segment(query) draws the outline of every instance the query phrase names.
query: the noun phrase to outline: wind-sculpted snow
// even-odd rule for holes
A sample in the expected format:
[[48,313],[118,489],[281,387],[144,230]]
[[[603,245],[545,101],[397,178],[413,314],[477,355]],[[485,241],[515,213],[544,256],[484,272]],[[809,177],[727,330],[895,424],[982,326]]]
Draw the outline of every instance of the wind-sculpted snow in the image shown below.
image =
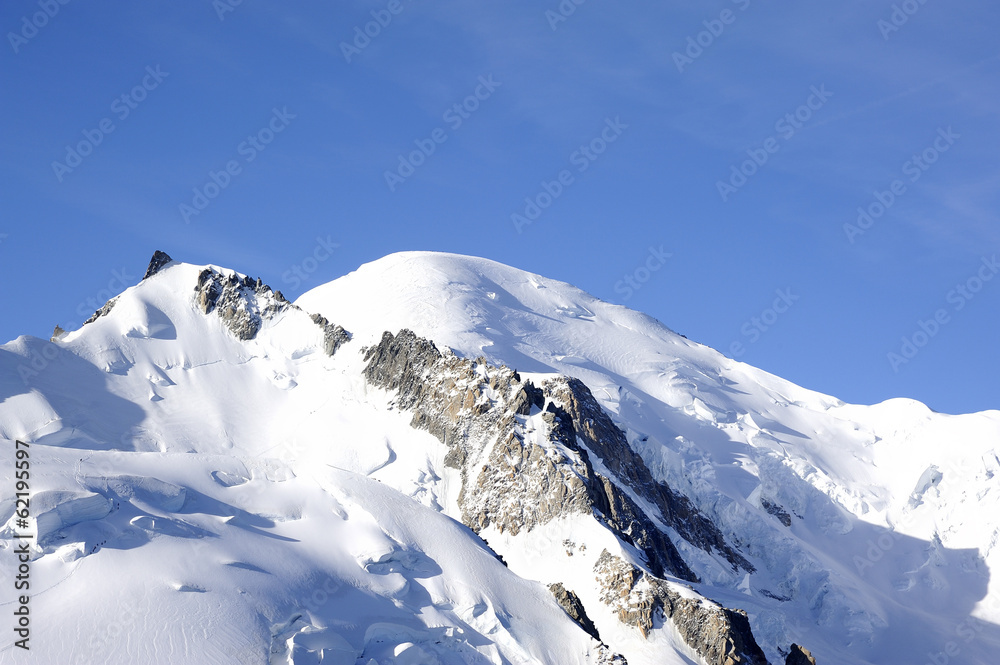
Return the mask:
[[31,450],[31,653],[21,659],[14,632],[0,630],[0,662],[64,663],[426,664],[680,665],[755,658],[750,635],[773,664],[992,663],[1000,649],[999,547],[1000,412],[947,416],[907,399],[860,407],[806,390],[685,339],[649,317],[602,301],[563,283],[473,257],[411,252],[385,258],[288,303],[263,283],[225,267],[187,265],[159,252],[141,282],[108,301],[86,325],[46,340],[23,335],[0,350],[0,548],[0,588],[14,589],[16,535],[14,445]]
[[[333,316],[360,337],[376,343],[384,330],[408,329],[461,356],[541,375],[562,374],[582,381],[644,462],[653,478],[685,497],[754,568],[733,570],[674,532],[671,537],[710,598],[747,610],[758,641],[773,662],[784,661],[790,642],[806,645],[819,662],[929,662],[950,658],[944,651],[951,642],[969,662],[987,662],[1000,647],[1000,583],[992,573],[1000,564],[995,477],[1000,477],[1000,412],[953,416],[934,413],[916,401],[899,399],[872,406],[851,405],[795,385],[684,338],[648,316],[595,298],[568,284],[483,259],[433,252],[406,252],[385,257],[303,295],[297,304]],[[519,558],[537,568],[549,570],[543,560],[526,551],[503,553],[508,563]],[[559,539],[532,538],[532,547],[558,547]],[[380,302],[378,316],[369,315],[367,302]],[[615,476],[595,459],[597,473]],[[485,533],[492,545],[499,536]]]
[[[345,357],[351,336],[339,326],[282,301],[261,283],[224,269],[186,265],[161,259],[142,283],[118,297],[102,316],[51,343],[25,337],[0,349],[0,445],[13,450],[15,438],[31,442],[33,470],[32,627],[30,663],[231,663],[235,664],[352,663],[624,665],[624,661],[584,633],[544,586],[515,576],[473,533],[433,507],[438,478],[431,445],[366,396],[356,347]],[[0,549],[15,546],[14,503],[0,496]],[[20,655],[5,634],[0,640],[0,663]],[[0,481],[13,488],[14,469],[7,455]],[[12,568],[0,565],[0,585],[13,588]],[[424,460],[412,457],[406,443],[414,443]]]

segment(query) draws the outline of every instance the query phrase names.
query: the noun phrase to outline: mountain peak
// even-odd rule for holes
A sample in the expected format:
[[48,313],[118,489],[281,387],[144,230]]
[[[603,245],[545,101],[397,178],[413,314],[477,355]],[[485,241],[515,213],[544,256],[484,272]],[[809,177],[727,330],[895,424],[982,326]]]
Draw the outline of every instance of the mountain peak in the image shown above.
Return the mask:
[[172,262],[171,256],[159,250],[156,250],[153,255],[150,261],[147,269],[144,275],[143,279],[146,279],[156,274],[168,264]]
[[[133,631],[152,654],[167,654],[193,631],[168,617],[195,616],[208,649],[247,652],[247,661],[423,662],[549,662],[568,665],[620,663],[619,653],[633,665],[691,662],[692,647],[710,662],[781,662],[790,644],[806,644],[819,662],[916,662],[954,637],[955,625],[979,638],[960,647],[970,662],[989,662],[1000,634],[971,618],[1000,619],[1000,609],[987,607],[991,568],[1000,564],[994,542],[1000,413],[945,417],[900,399],[871,407],[845,404],[729,358],[677,335],[652,317],[596,298],[574,286],[485,259],[435,252],[407,252],[386,256],[288,303],[261,281],[225,268],[180,263],[157,251],[144,280],[108,302],[85,327],[47,342],[26,336],[0,348],[0,439],[24,441],[39,460],[37,570],[41,589],[64,581],[69,594],[38,594],[38,615],[85,635],[103,629],[136,599],[154,599]],[[45,663],[76,659],[59,639],[43,643]],[[110,588],[113,602],[83,610],[85,599]]]

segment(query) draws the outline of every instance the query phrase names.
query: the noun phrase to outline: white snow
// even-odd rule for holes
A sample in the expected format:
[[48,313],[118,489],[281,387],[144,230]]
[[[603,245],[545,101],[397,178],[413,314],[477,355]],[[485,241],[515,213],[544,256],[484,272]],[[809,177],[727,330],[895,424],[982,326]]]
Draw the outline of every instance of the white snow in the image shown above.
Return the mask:
[[[628,551],[592,518],[565,519],[520,535],[482,533],[511,567],[506,569],[456,517],[457,476],[443,464],[444,446],[390,406],[391,396],[364,383],[361,348],[405,327],[467,357],[481,356],[523,372],[568,374],[587,384],[658,478],[689,495],[758,568],[750,577],[673,538],[703,582],[694,589],[722,605],[747,609],[758,640],[774,662],[792,640],[810,648],[820,663],[932,662],[934,654],[959,649],[958,662],[989,663],[1000,646],[999,524],[1000,414],[940,415],[909,399],[859,407],[802,388],[683,338],[646,315],[600,301],[569,285],[477,258],[417,252],[392,255],[307,293],[249,342],[237,341],[216,316],[196,309],[193,288],[202,267],[176,263],[122,294],[109,314],[53,343],[25,336],[0,347],[0,444],[12,452],[15,438],[31,443],[33,512],[39,534],[32,571],[32,662],[379,663],[594,663],[597,645],[558,608],[545,585],[558,579],[578,594],[609,645],[636,663],[689,663],[690,655],[667,628],[646,639],[619,623],[598,598],[591,567],[604,548],[629,558]],[[13,548],[13,454],[0,461],[0,549]],[[355,335],[332,359],[322,352],[322,333],[305,312],[322,314]],[[0,662],[21,662],[13,632],[0,633]],[[791,528],[761,508],[764,500],[790,514]],[[0,588],[13,589],[13,566],[0,564]],[[0,602],[12,608],[11,591]]]

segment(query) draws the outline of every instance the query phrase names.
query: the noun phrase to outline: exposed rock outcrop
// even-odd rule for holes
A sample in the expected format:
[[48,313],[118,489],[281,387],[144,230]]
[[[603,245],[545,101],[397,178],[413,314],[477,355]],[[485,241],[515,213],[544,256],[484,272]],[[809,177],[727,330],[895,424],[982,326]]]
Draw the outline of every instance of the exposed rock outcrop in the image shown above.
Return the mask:
[[766,657],[753,636],[746,613],[741,610],[732,610],[698,597],[686,597],[674,590],[668,582],[650,575],[628,562],[604,550],[595,566],[595,572],[602,591],[601,600],[615,610],[622,623],[634,626],[645,636],[664,619],[669,619],[687,644],[711,665],[767,665]]
[[[580,445],[571,417],[552,403],[547,394],[508,368],[490,366],[482,359],[471,361],[443,354],[430,342],[405,329],[396,335],[386,332],[378,345],[366,351],[366,378],[375,385],[395,391],[399,408],[413,411],[412,426],[427,430],[450,448],[444,461],[461,472],[463,481],[459,497],[463,522],[478,532],[491,525],[516,534],[570,513],[596,513],[621,539],[642,551],[655,574],[671,574],[693,582],[697,579],[667,536],[617,484],[595,472],[587,449]],[[540,417],[546,430],[529,435],[524,426],[525,418],[548,401],[550,408]]]
[[791,526],[791,517],[788,512],[783,509],[782,506],[767,499],[762,498],[760,502],[763,509],[770,514],[778,519],[784,526],[789,527]]
[[[239,339],[245,341],[255,339],[264,321],[291,310],[302,311],[299,307],[287,301],[280,291],[274,291],[260,280],[234,273],[223,274],[211,268],[206,268],[199,275],[195,290],[198,307],[206,314],[216,312],[228,329]],[[321,315],[314,314],[309,317],[323,332],[323,350],[331,357],[339,347],[351,339],[351,335],[343,327],[333,324]]]
[[340,346],[350,341],[351,335],[344,328],[339,325],[331,324],[324,316],[317,314],[312,314],[311,319],[324,330],[324,339],[323,344],[324,350],[328,356],[333,356]]
[[[707,551],[716,551],[725,557],[735,568],[739,567],[751,572],[755,569],[746,559],[727,544],[723,535],[712,522],[698,511],[685,496],[675,491],[664,483],[656,480],[642,459],[630,446],[623,431],[617,427],[598,403],[587,386],[577,379],[561,377],[546,382],[543,388],[547,397],[551,398],[568,416],[576,432],[588,449],[598,456],[618,480],[645,499],[654,502],[666,524],[675,529],[685,540]],[[654,570],[654,574],[662,574]]]
[[[768,661],[752,635],[747,615],[674,590],[661,576],[671,575],[694,582],[696,578],[660,524],[668,526],[698,548],[723,555],[733,566],[752,570],[752,566],[726,542],[721,532],[682,495],[656,479],[581,381],[560,377],[547,381],[539,388],[505,366],[492,366],[483,359],[461,359],[406,329],[395,335],[386,331],[378,344],[365,350],[365,376],[370,383],[395,393],[395,406],[413,413],[411,425],[428,431],[449,447],[445,462],[461,472],[462,484],[458,498],[463,522],[478,532],[490,526],[514,535],[570,513],[593,514],[621,539],[644,553],[649,572],[604,550],[595,569],[605,603],[614,607],[621,622],[638,627],[644,636],[667,619],[674,624],[689,646],[713,665],[765,665]],[[597,632],[576,596],[557,583],[550,588],[569,615],[595,637]],[[598,459],[613,478],[596,472],[592,458]],[[651,504],[650,514],[632,496]]]
[[810,651],[797,644],[793,643],[790,651],[785,660],[785,665],[817,665],[817,662],[810,652]]
[[[259,278],[255,280],[247,276],[240,277],[237,273],[223,274],[211,268],[205,268],[199,275],[195,289],[197,293],[197,304],[203,313],[208,314],[215,311],[229,330],[239,339],[245,341],[255,338],[262,325],[262,317],[267,317],[288,307],[288,303],[281,302],[274,298],[270,288],[262,283]],[[259,306],[264,301],[264,309]]]
[[107,302],[90,317],[85,321],[83,325],[86,325],[95,321],[101,317],[107,315],[114,307],[118,300],[119,296],[115,296],[107,301]]
[[[593,480],[587,484],[589,503],[622,539],[642,551],[653,574],[661,576],[669,573],[689,581],[697,581],[697,577],[684,561],[671,540],[653,521],[631,497],[607,477],[594,473],[590,466],[588,449],[577,444],[578,440],[584,440],[575,426],[578,422],[552,401],[547,404],[544,418],[550,426],[550,436],[568,448],[576,449],[590,470],[588,477]],[[546,382],[545,386],[547,398],[553,386],[561,386],[560,380]],[[617,455],[634,455],[630,448],[626,451],[615,451]],[[597,457],[608,466],[606,458]]]
[[168,264],[172,262],[171,257],[164,252],[156,250],[151,259],[143,278],[144,280],[156,274]]
[[601,641],[598,631],[596,627],[587,615],[582,603],[577,595],[572,591],[567,589],[560,583],[549,584],[549,589],[553,594],[559,604],[574,621],[586,632],[597,640]]

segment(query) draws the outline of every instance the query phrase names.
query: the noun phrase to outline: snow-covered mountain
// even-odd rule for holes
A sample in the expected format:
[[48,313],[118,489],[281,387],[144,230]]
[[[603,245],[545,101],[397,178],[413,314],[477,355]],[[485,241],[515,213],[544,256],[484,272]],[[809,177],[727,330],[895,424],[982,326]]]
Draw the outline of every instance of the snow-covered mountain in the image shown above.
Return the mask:
[[[729,665],[791,662],[886,664],[994,663],[1000,647],[999,551],[1000,412],[946,416],[908,399],[861,407],[810,391],[688,340],[646,315],[601,301],[571,286],[482,259],[437,253],[393,254],[289,302],[259,281],[217,266],[188,266],[157,252],[144,279],[104,306],[83,328],[47,341],[24,336],[0,347],[0,549],[0,600],[11,626],[0,635],[0,663],[189,663],[302,664],[600,663]],[[16,501],[19,477],[29,486],[28,521]],[[28,627],[14,631],[28,606]]]

